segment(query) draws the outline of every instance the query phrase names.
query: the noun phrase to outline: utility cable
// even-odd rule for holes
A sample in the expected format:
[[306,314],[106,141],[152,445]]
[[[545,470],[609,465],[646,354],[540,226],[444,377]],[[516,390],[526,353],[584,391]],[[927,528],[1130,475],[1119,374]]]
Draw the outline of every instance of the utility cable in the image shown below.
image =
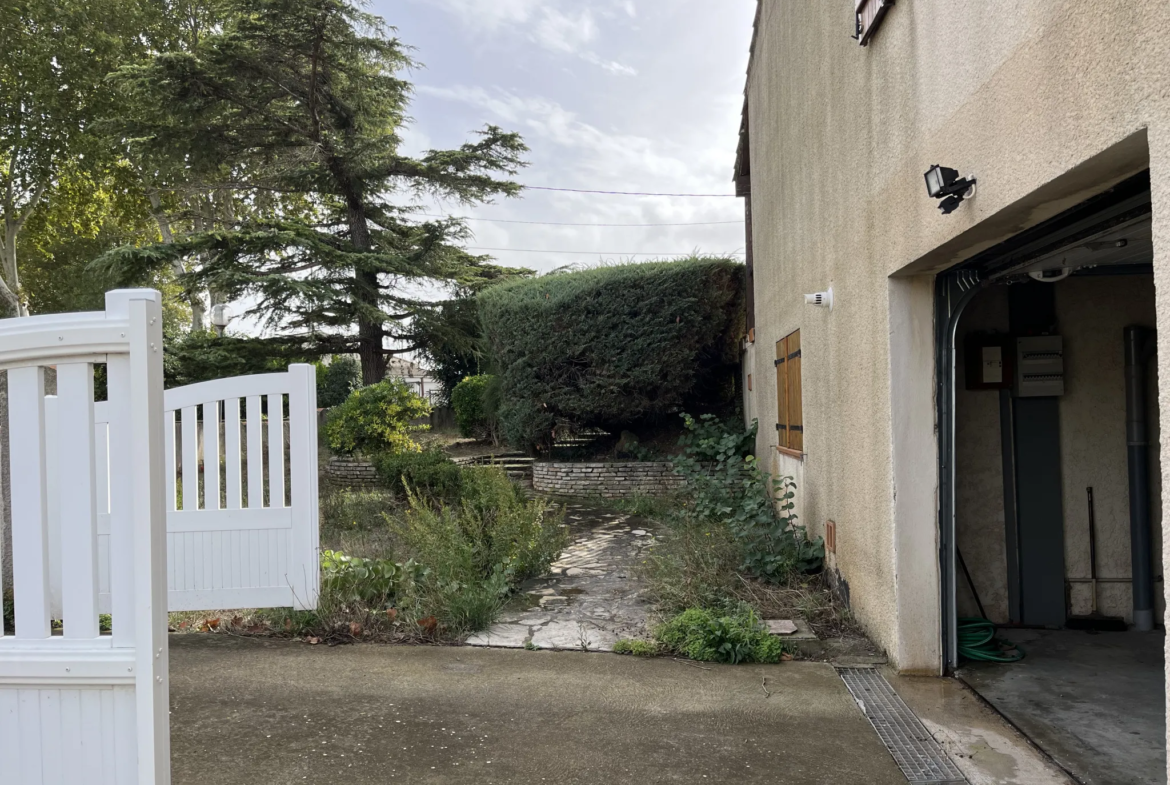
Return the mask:
[[484,218],[465,216],[447,216],[435,214],[417,213],[420,217],[439,218],[455,217],[461,220],[510,224],[575,227],[664,227],[697,226],[743,224],[744,220],[699,222],[657,223],[585,223],[530,221]]
[[481,247],[467,246],[466,250],[495,252],[532,253],[557,254],[567,254],[601,256],[687,256],[724,256],[745,255],[743,251],[728,252],[717,254],[706,254],[691,252],[668,252],[664,253],[648,252],[614,252],[592,251],[571,251],[544,249],[526,249]]
[[725,193],[721,194],[677,193],[626,192],[621,191],[592,190],[533,186],[523,186],[523,190],[532,190],[589,194],[649,197],[721,198],[737,198],[736,194]]

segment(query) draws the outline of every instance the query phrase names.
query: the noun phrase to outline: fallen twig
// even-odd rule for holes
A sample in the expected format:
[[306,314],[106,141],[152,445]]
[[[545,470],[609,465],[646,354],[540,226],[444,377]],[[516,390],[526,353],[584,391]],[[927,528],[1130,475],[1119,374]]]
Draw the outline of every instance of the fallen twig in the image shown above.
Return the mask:
[[709,671],[713,669],[711,667],[707,667],[701,666],[691,661],[678,658],[671,658],[676,662],[700,669]]
[[767,677],[763,675],[761,683],[761,686],[765,694],[766,699],[771,697],[772,693],[773,692],[769,691],[766,685]]

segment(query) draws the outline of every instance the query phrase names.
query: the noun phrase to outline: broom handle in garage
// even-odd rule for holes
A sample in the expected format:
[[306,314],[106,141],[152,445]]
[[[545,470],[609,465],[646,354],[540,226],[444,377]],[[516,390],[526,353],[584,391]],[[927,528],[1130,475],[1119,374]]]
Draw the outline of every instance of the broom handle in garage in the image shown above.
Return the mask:
[[1097,614],[1097,579],[1095,545],[1095,515],[1093,491],[1093,487],[1088,487],[1087,492],[1089,524],[1090,575],[1091,581],[1092,614]]

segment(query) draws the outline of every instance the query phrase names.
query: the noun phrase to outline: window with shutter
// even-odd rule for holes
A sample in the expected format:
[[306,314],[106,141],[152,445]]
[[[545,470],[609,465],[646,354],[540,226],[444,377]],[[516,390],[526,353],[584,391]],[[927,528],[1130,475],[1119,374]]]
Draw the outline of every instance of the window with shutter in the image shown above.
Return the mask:
[[803,421],[802,412],[801,349],[800,332],[798,330],[776,343],[776,361],[777,416],[778,450],[798,456],[803,456]]

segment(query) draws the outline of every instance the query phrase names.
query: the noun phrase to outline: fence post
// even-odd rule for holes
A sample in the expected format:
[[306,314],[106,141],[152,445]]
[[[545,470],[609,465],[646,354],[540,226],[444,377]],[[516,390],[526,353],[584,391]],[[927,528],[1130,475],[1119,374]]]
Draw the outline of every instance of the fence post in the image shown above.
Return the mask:
[[289,407],[290,429],[290,473],[293,522],[292,531],[294,560],[290,565],[289,583],[294,592],[297,609],[315,609],[319,584],[319,520],[316,382],[316,366],[305,364],[294,364],[289,367],[290,381]]
[[116,290],[106,294],[107,313],[129,318],[129,361],[127,365],[129,388],[128,411],[129,488],[128,503],[133,535],[135,646],[137,681],[136,697],[138,778],[140,785],[168,785],[170,780],[169,694],[166,537],[166,510],[164,501],[163,352],[161,294],[152,290]]

